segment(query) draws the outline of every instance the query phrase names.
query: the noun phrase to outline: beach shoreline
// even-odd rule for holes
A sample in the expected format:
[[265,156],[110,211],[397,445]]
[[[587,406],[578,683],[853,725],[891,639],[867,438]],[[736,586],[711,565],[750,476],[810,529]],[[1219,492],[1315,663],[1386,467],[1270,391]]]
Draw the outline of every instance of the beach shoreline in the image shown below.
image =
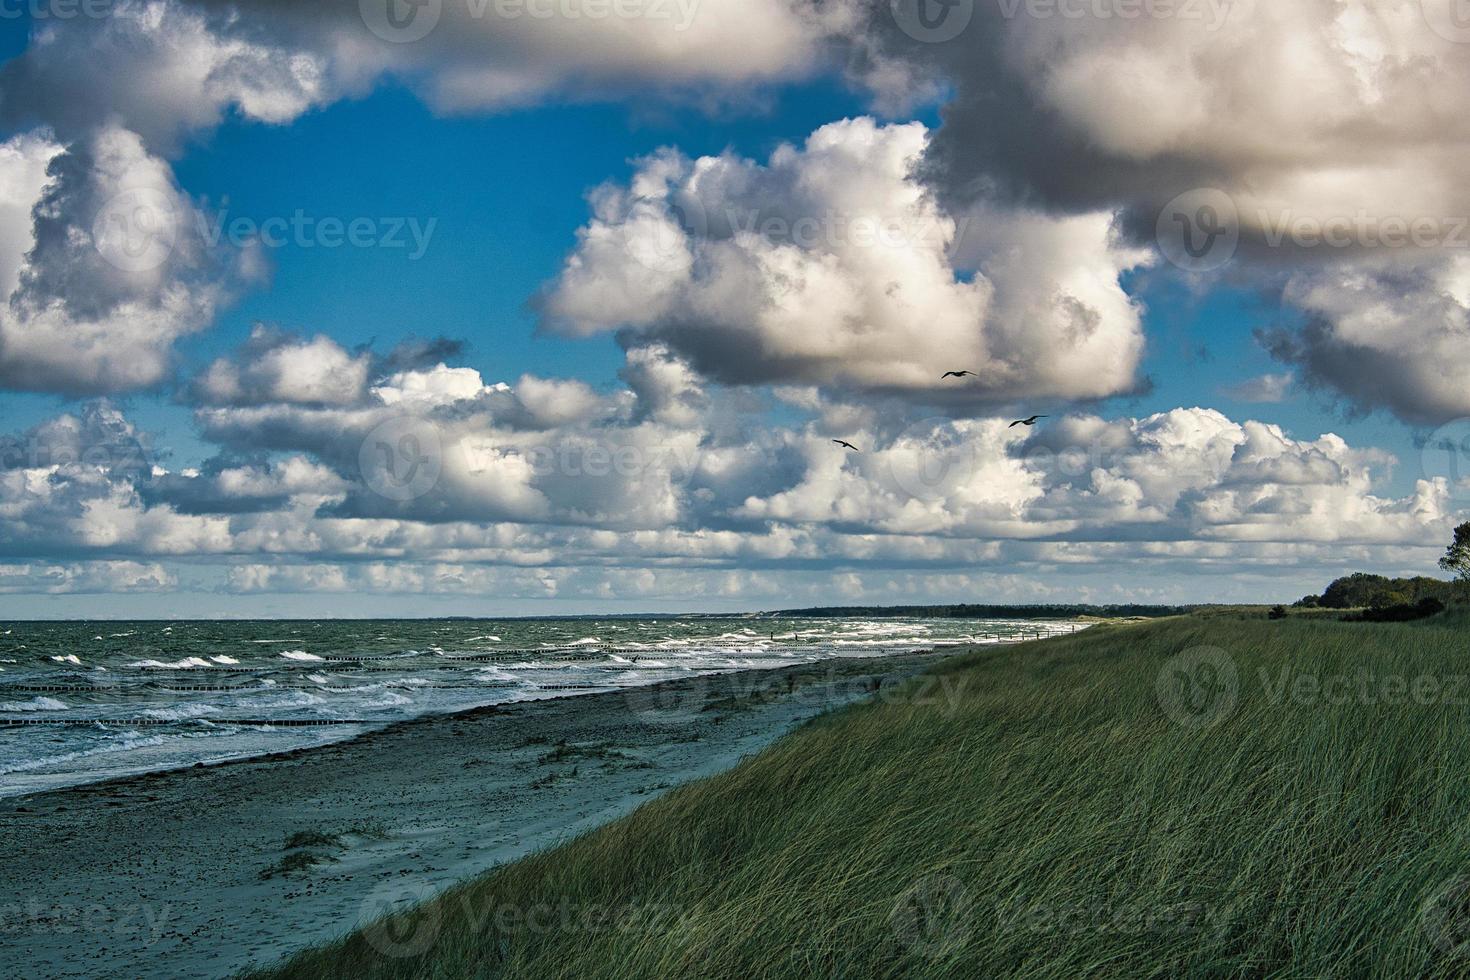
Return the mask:
[[37,792],[0,800],[0,837],[15,842],[0,878],[0,933],[5,954],[30,975],[81,977],[108,975],[223,976],[268,964],[298,949],[330,940],[391,908],[428,898],[452,884],[611,821],[675,786],[722,771],[820,713],[888,691],[930,665],[974,648],[947,648],[886,657],[833,659],[787,667],[705,675],[620,691],[512,703],[416,717],[326,744]]

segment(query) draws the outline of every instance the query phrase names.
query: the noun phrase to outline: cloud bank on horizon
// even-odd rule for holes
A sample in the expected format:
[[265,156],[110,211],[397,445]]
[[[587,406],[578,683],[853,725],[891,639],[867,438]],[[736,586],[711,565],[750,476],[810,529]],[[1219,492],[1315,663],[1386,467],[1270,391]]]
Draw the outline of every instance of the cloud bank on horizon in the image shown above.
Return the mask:
[[[926,0],[670,0],[284,4],[118,0],[99,17],[35,20],[25,50],[0,67],[0,389],[61,398],[53,417],[0,436],[0,595],[201,592],[237,597],[364,593],[651,603],[712,597],[752,606],[887,599],[1239,599],[1362,566],[1425,572],[1470,503],[1470,387],[1470,203],[1461,177],[1470,161],[1470,34],[1438,0],[1297,3],[971,0],[929,8]],[[202,356],[191,344],[245,297],[270,289],[271,266],[257,237],[223,237],[175,170],[220,127],[293,127],[306,114],[402,88],[447,121],[567,104],[663,106],[720,117],[763,111],[786,90],[836,83],[867,101],[866,115],[843,114],[759,155],[654,145],[590,191],[569,251],[528,301],[550,342],[577,345],[610,335],[622,351],[618,385],[525,372],[499,378],[435,322],[416,325],[422,340],[387,349],[260,323],[235,350]],[[1228,387],[1230,398],[1262,408],[1305,399],[1402,428],[1426,448],[1421,459],[1220,412],[1207,401],[1136,408],[1152,387],[1144,362],[1157,338],[1141,280],[1266,295],[1280,315],[1253,326],[1277,370]],[[138,404],[186,410],[206,455],[177,465],[138,420]],[[1054,416],[1036,430],[1007,427],[1020,409]]]

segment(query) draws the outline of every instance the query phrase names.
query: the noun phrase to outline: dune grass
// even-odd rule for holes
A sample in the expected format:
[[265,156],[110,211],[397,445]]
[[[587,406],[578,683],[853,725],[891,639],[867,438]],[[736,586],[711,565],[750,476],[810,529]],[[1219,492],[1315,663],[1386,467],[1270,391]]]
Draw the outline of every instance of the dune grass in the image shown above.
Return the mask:
[[1470,840],[1470,635],[1464,615],[1412,624],[1355,624],[1244,613],[1097,627],[1080,635],[960,656],[900,690],[818,719],[725,774],[686,786],[591,834],[491,873],[322,949],[306,951],[261,977],[356,977],[1023,976],[1459,976],[1470,972]]

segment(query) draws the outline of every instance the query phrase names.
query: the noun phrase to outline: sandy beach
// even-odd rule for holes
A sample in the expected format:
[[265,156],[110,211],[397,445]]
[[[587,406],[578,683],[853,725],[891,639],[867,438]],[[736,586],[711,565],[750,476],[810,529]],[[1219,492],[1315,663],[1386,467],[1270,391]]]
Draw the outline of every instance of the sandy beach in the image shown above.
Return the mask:
[[6,850],[0,890],[0,962],[11,975],[71,977],[132,976],[226,976],[337,936],[395,906],[429,897],[456,881],[594,828],[683,783],[729,767],[809,718],[859,698],[882,697],[887,686],[956,651],[832,662],[697,678],[629,691],[522,703],[402,722],[350,741],[279,755],[142,776],[8,799],[0,807],[0,835]]

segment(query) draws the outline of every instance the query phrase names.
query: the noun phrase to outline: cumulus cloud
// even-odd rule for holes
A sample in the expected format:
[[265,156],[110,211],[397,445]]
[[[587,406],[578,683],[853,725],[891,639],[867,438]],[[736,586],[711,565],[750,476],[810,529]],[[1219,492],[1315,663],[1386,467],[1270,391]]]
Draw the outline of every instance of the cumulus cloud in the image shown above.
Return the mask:
[[341,498],[348,490],[348,482],[326,466],[301,456],[290,456],[274,460],[258,455],[255,459],[244,460],[216,457],[201,467],[174,472],[160,471],[139,485],[139,494],[145,505],[166,504],[184,515],[253,513],[283,510],[297,503],[324,503]]
[[42,123],[74,138],[116,120],[145,137],[156,150],[172,151],[190,131],[217,125],[227,111],[236,111],[246,118],[273,123],[287,122],[335,93],[327,56],[278,39],[266,39],[235,12],[207,13],[192,5],[162,0],[122,0],[108,5],[106,16],[39,21],[26,51],[0,68],[1,109],[11,125]]
[[156,563],[141,563],[133,561],[95,561],[65,564],[45,563],[0,564],[0,594],[96,594],[162,592],[174,591],[178,584],[178,576]]
[[[800,147],[782,146],[763,164],[729,155],[690,160],[668,150],[642,160],[629,186],[603,186],[592,197],[594,217],[541,305],[550,326],[575,336],[616,329],[676,351],[704,375],[730,384],[809,384],[968,402],[1030,397],[1099,398],[1132,389],[1142,344],[1140,311],[1118,284],[1120,274],[1145,260],[1141,252],[1116,247],[1107,214],[1058,219],[1025,212],[980,208],[957,220],[942,210],[912,174],[929,137],[922,123],[884,125],[859,117],[821,127]],[[943,373],[962,366],[980,375],[963,386],[940,380]],[[971,279],[956,261],[956,251],[980,270]]]
[[[1464,415],[1464,401],[1444,378],[1459,364],[1453,269],[1468,243],[1464,218],[1470,207],[1462,175],[1470,161],[1470,55],[1447,2],[1320,0],[1287,4],[1250,0],[1124,7],[1111,3],[1065,6],[1018,1],[977,4],[961,29],[963,4],[945,9],[956,25],[939,44],[920,39],[881,4],[853,35],[856,69],[892,104],[945,92],[941,124],[928,144],[918,173],[955,214],[977,202],[1018,202],[1062,214],[1114,213],[1130,240],[1171,248],[1209,244],[1213,227],[1231,235],[1219,261],[1235,256],[1225,273],[1246,286],[1275,292],[1304,315],[1306,330],[1276,337],[1272,348],[1301,367],[1304,380],[1333,389],[1358,410],[1385,409],[1413,422]],[[1366,315],[1327,295],[1338,287],[1355,301],[1391,300],[1396,289],[1406,290],[1401,308]],[[1187,269],[1211,268],[1180,255]]]
[[687,363],[672,355],[662,344],[630,349],[620,376],[627,384],[636,401],[635,418],[651,419],[685,427],[695,424],[709,408],[709,400],[697,376]]
[[365,352],[354,356],[326,335],[301,339],[258,325],[235,359],[218,358],[196,380],[193,393],[200,402],[213,405],[255,405],[269,403],[343,405],[358,402],[364,396],[373,358]]
[[383,77],[405,83],[441,112],[491,111],[531,104],[550,97],[602,100],[639,91],[715,103],[739,101],[752,86],[806,76],[832,62],[823,45],[853,23],[855,6],[783,0],[715,0],[619,3],[598,12],[573,5],[571,17],[549,2],[412,4],[406,22],[386,0],[296,5],[167,0],[117,0],[103,18],[54,19],[35,30],[28,50],[0,70],[3,112],[12,124],[40,121],[76,133],[118,118],[163,152],[172,151],[190,132],[214,126],[228,113],[267,123],[286,123],[312,108],[364,91]]
[[1407,544],[1433,538],[1449,516],[1448,487],[1433,480],[1421,480],[1411,499],[1380,498],[1373,492],[1392,460],[1382,452],[1355,450],[1333,434],[1308,442],[1291,439],[1279,427],[1251,421],[1238,424],[1215,410],[1193,407],[1130,420],[1070,415],[1043,431],[1021,435],[998,420],[963,420],[923,423],[885,440],[876,433],[857,436],[866,451],[858,457],[810,438],[804,469],[794,485],[741,503],[741,516],[891,533],[977,539],[1080,541],[1351,541]]
[[[225,576],[219,587],[238,592],[331,591],[622,598],[667,597],[678,588],[772,589],[789,600],[797,583],[822,598],[819,576],[852,575],[856,596],[900,579],[915,587],[950,568],[979,577],[1098,568],[1126,560],[1165,578],[1185,568],[1336,570],[1344,559],[1407,567],[1428,562],[1460,512],[1444,479],[1424,478],[1402,497],[1380,490],[1394,458],[1351,446],[1335,435],[1297,440],[1275,425],[1231,419],[1209,408],[1183,408],[1136,418],[1070,414],[1037,431],[1010,428],[1003,419],[935,419],[875,425],[849,434],[864,450],[855,455],[830,444],[820,413],[803,424],[727,427],[705,418],[682,430],[642,416],[629,397],[608,396],[605,413],[532,430],[502,426],[485,394],[517,386],[479,383],[470,394],[407,416],[368,395],[360,406],[277,405],[201,407],[205,431],[228,451],[204,467],[172,471],[124,416],[103,403],[13,437],[0,469],[0,554],[28,560],[65,553],[73,561],[185,559]],[[643,466],[631,447],[666,454],[671,446],[689,454],[674,466]],[[410,471],[415,463],[432,474],[423,484]]]
[[1470,415],[1470,394],[1462,380],[1470,374],[1470,256],[1450,255],[1412,265],[1362,262],[1299,272],[1287,284],[1284,298],[1306,316],[1306,326],[1293,332],[1281,329],[1261,333],[1266,347],[1280,359],[1300,367],[1305,381],[1338,392],[1353,406],[1361,410],[1386,409],[1411,422],[1435,424]]
[[[346,482],[346,493],[333,507],[335,517],[411,519],[435,523],[506,521],[655,526],[680,520],[679,500],[705,434],[689,407],[701,402],[687,367],[668,356],[631,355],[638,384],[614,395],[602,396],[580,381],[524,375],[512,382],[485,383],[478,370],[441,364],[374,377],[342,400],[278,398],[226,404],[206,398],[197,415],[205,435],[236,453],[305,454],[322,461]],[[210,368],[198,388],[207,393],[215,376],[232,378],[249,369],[226,359]],[[292,351],[297,342],[277,339]]]
[[236,285],[257,273],[252,252],[212,249],[202,234],[193,203],[178,187],[167,164],[146,151],[136,133],[107,126],[87,139],[64,148],[44,132],[14,136],[0,148],[0,183],[7,191],[0,215],[0,285],[7,301],[0,309],[0,387],[72,393],[106,393],[157,384],[170,372],[172,346],[178,338],[206,327]]
[[115,408],[99,402],[79,414],[65,414],[0,442],[0,553],[15,555],[55,555],[69,550],[182,555],[205,554],[229,550],[228,523],[217,518],[183,515],[169,506],[148,506],[141,489],[165,471],[145,436]]
[[1109,4],[1080,5],[1071,17],[1021,1],[1015,4],[976,4],[972,21],[955,38],[939,44],[915,43],[880,9],[863,29],[869,42],[888,57],[927,63],[955,88],[925,163],[945,191],[971,197],[978,190],[999,190],[1076,211],[1147,201],[1159,204],[1196,187],[1217,186],[1238,196],[1248,219],[1260,206],[1274,214],[1287,204],[1298,214],[1353,214],[1366,203],[1394,214],[1453,214],[1438,208],[1462,195],[1454,178],[1470,135],[1463,107],[1470,66],[1463,48],[1435,30],[1431,12],[1411,0],[1283,3],[1252,1],[1144,6],[1138,16],[1122,16]]

